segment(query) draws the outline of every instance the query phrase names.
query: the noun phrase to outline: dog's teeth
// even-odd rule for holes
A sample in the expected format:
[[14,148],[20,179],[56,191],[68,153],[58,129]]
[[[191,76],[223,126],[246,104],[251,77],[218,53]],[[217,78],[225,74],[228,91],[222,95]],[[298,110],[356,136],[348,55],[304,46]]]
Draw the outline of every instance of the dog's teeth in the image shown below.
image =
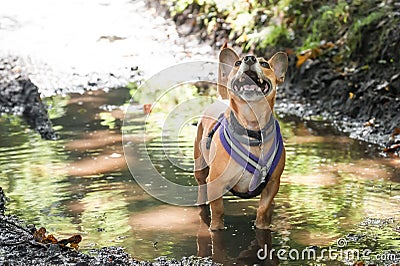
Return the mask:
[[261,77],[259,80],[260,84],[263,84],[264,81]]
[[241,78],[240,76],[239,82],[243,82],[245,78],[244,77],[243,75]]

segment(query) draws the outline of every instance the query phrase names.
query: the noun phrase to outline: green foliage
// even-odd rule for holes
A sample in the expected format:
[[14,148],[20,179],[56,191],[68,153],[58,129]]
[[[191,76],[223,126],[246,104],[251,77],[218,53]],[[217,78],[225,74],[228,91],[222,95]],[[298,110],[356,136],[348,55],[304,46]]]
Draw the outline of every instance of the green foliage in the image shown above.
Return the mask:
[[62,117],[65,115],[65,107],[67,104],[70,97],[66,96],[59,95],[57,96],[51,97],[43,99],[44,104],[47,106],[48,111],[50,119],[54,119]]
[[[275,47],[292,49],[298,53],[304,50],[319,47],[322,42],[332,42],[338,46],[337,58],[336,62],[353,57],[363,43],[362,39],[384,17],[391,21],[395,21],[396,17],[385,16],[393,10],[394,6],[378,0],[366,1],[348,1],[344,0],[330,1],[273,0],[264,1],[252,0],[244,1],[224,0],[220,1],[210,0],[165,0],[164,4],[168,5],[173,16],[196,10],[197,25],[206,29],[208,35],[216,34],[216,30],[226,29],[230,42],[242,47],[244,52],[254,49],[262,53]],[[382,30],[378,41],[382,44],[387,32]],[[377,51],[381,49],[380,45],[374,45],[373,49]]]
[[362,37],[363,30],[370,26],[374,24],[379,20],[386,14],[381,11],[377,11],[372,13],[365,17],[357,19],[352,26],[350,30],[351,35],[349,33],[348,40],[349,46],[351,51],[356,51],[359,46],[361,45]]
[[223,1],[205,0],[167,0],[164,3],[170,7],[170,11],[173,16],[180,14],[193,5],[199,6],[199,13],[197,17],[197,25],[204,25],[209,35],[218,27],[218,22],[221,18],[229,25],[230,31],[229,38],[239,45],[242,45],[244,50],[248,50],[252,48],[262,49],[282,43],[287,43],[290,39],[290,30],[283,25],[283,21],[281,17],[282,11],[287,8],[290,0],[261,2],[256,0],[244,1],[239,1],[227,0]]
[[246,45],[244,46],[245,50],[249,50],[252,46],[258,46],[258,48],[266,48],[272,46],[274,46],[287,41],[288,40],[290,35],[288,30],[285,27],[276,25],[272,25],[264,28],[260,32],[256,32],[248,35],[248,40]]
[[325,4],[319,7],[316,11],[311,13],[307,18],[305,25],[308,25],[307,32],[302,36],[307,36],[300,47],[297,49],[300,51],[307,49],[314,48],[320,45],[321,41],[332,41],[336,38],[338,33],[343,26],[348,23],[349,15],[349,7],[346,1],[339,1],[337,5],[329,4]]

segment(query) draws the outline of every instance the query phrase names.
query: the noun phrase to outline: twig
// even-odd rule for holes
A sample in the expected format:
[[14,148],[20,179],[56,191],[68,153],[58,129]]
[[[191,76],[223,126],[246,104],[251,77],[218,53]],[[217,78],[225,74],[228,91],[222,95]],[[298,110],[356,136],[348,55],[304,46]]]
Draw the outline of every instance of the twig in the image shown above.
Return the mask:
[[19,242],[13,243],[5,243],[7,242],[0,243],[0,246],[15,246],[27,243],[28,241],[27,239]]

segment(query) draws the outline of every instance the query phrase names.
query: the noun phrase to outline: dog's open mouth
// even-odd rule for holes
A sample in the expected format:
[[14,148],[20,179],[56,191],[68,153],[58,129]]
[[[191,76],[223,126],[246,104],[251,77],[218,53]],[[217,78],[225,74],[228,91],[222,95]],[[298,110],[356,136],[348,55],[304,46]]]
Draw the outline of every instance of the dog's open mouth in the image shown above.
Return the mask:
[[232,87],[231,89],[235,92],[242,93],[240,92],[249,93],[253,93],[267,95],[270,91],[272,87],[271,82],[267,79],[259,78],[256,72],[252,71],[246,71],[241,75],[237,76],[231,83]]

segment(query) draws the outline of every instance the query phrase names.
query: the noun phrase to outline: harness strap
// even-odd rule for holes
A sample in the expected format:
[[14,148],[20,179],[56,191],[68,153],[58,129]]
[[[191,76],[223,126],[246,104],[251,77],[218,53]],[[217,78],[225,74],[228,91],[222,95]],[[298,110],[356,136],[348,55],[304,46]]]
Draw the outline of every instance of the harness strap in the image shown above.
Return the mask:
[[[222,125],[219,136],[222,144],[224,148],[237,163],[242,166],[253,175],[249,185],[249,193],[239,193],[231,190],[232,193],[243,198],[250,198],[258,195],[269,181],[279,162],[283,148],[283,141],[278,121],[272,116],[266,126],[260,131],[264,138],[262,142],[269,140],[274,136],[274,140],[268,152],[260,159],[245,148],[241,143],[249,145],[249,138],[244,141],[244,137],[240,138],[235,130],[238,128],[232,126],[222,113],[214,126],[207,136],[206,148],[210,149],[211,142],[214,135],[218,128]],[[232,112],[231,117],[232,122],[232,117],[238,122]],[[260,145],[261,141],[257,143]]]
[[208,133],[206,143],[206,149],[208,149],[209,150],[211,146],[211,142],[214,135],[217,130],[221,124],[222,120],[224,120],[224,113],[221,113],[217,120],[216,124],[214,126],[210,132]]
[[[270,118],[266,125],[260,130],[250,130],[245,128],[241,125],[232,111],[231,111],[229,124],[228,125],[228,129],[232,135],[242,143],[251,146],[258,146],[264,142],[268,141],[272,135],[270,130],[273,125],[274,120],[271,112]],[[254,138],[249,140],[249,137]]]
[[[271,146],[267,153],[263,156],[263,160],[262,160],[250,152],[242,145],[235,139],[230,136],[227,130],[220,130],[220,136],[221,142],[224,148],[237,163],[241,165],[249,172],[253,175],[249,185],[249,193],[254,193],[259,186],[263,183],[267,183],[268,182],[278,163],[283,147],[283,142],[280,130],[279,123],[275,120],[276,135],[275,133],[274,141]],[[222,121],[223,129],[226,128],[227,120]]]

